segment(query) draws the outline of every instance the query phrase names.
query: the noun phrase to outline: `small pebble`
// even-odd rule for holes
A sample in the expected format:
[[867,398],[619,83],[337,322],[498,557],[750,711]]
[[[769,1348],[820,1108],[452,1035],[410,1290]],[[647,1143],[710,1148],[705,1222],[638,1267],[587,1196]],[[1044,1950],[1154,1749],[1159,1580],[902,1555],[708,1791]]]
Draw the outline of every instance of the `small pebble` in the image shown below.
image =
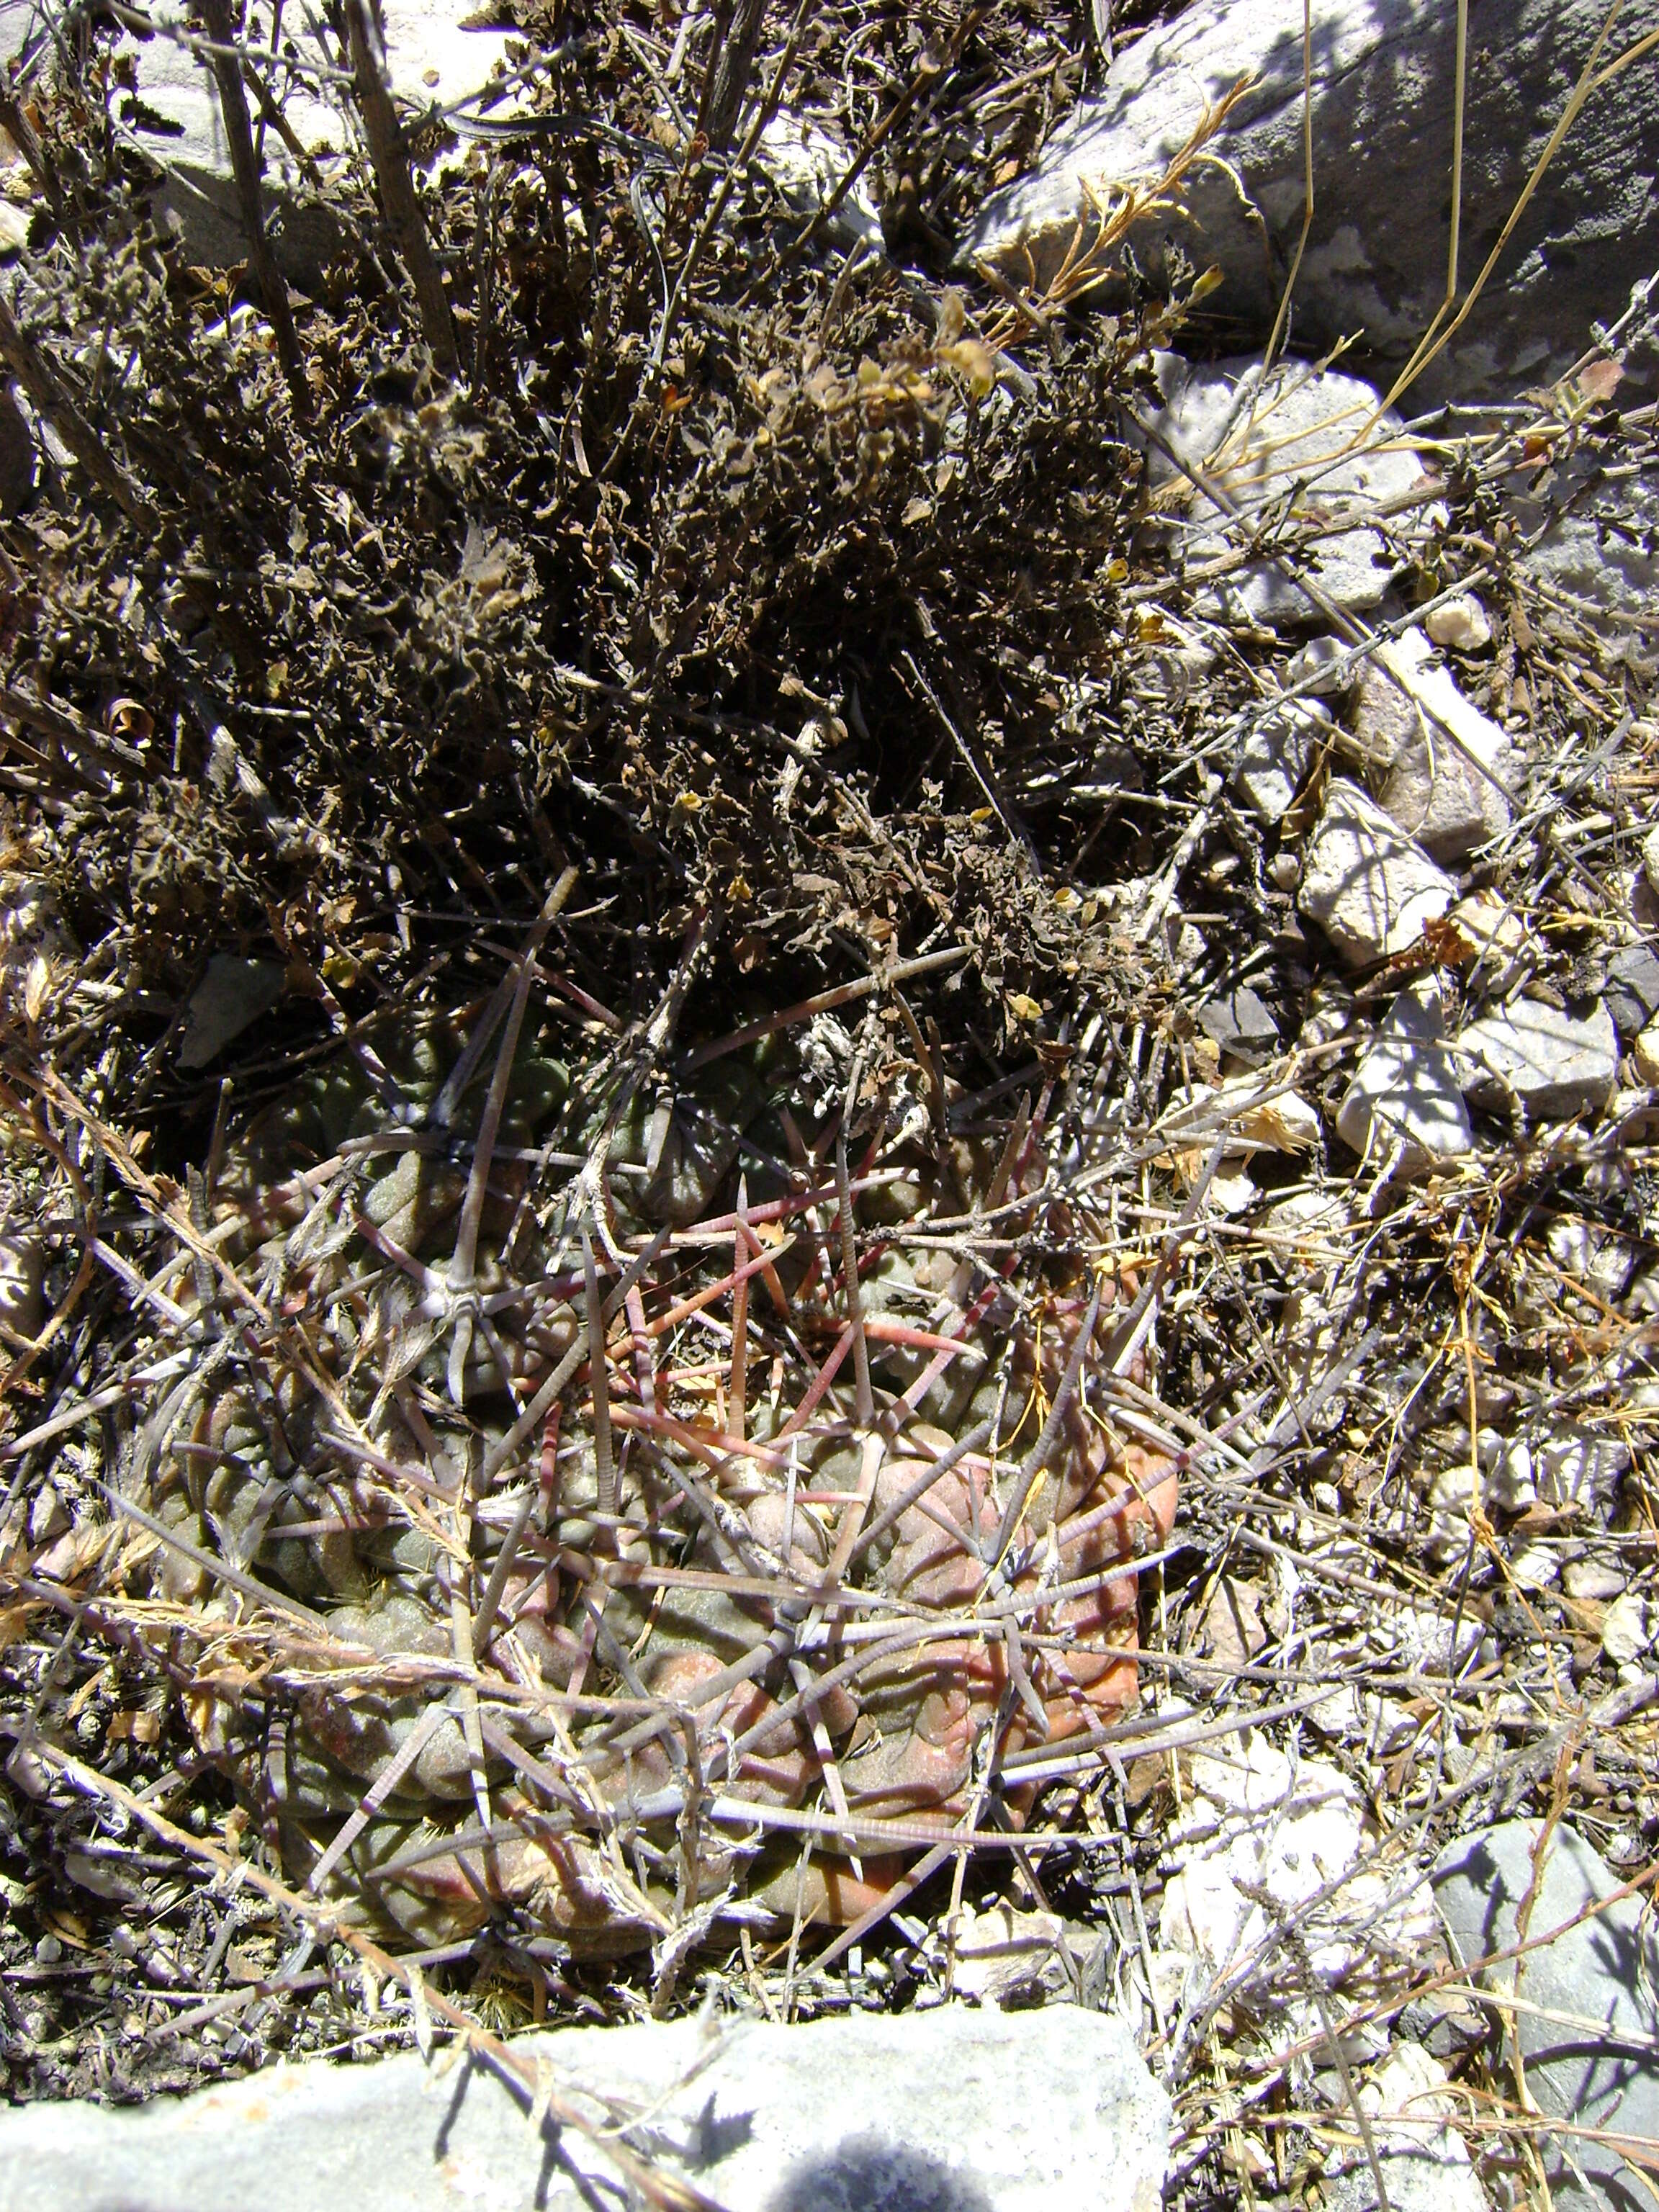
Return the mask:
[[1314,638],[1291,659],[1285,670],[1285,684],[1304,696],[1335,697],[1353,686],[1356,671],[1342,668],[1349,650],[1340,639],[1328,635]]
[[1423,628],[1436,645],[1463,652],[1477,651],[1491,643],[1492,635],[1490,622],[1479,599],[1464,593],[1431,610],[1424,620]]
[[1649,1601],[1629,1591],[1611,1603],[1602,1623],[1602,1649],[1614,1663],[1624,1666],[1636,1660],[1652,1644],[1656,1626],[1655,1608]]
[[1284,851],[1275,855],[1270,866],[1271,878],[1276,887],[1283,891],[1289,892],[1296,889],[1301,879],[1302,870],[1299,858],[1294,852]]
[[1563,1568],[1562,1584],[1568,1596],[1580,1601],[1604,1601],[1618,1597],[1625,1589],[1625,1577],[1618,1570],[1601,1561],[1585,1559],[1571,1561]]

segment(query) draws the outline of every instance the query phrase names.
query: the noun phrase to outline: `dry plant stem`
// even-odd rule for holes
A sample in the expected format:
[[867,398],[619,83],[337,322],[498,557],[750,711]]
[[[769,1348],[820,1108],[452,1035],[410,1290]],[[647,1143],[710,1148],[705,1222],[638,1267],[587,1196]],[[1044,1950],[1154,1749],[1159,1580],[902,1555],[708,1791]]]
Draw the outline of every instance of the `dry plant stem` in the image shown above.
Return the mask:
[[1017,1474],[989,1557],[994,1570],[1000,1566],[1013,1540],[1032,1492],[1059,1440],[1061,1426],[1077,1390],[1083,1365],[1091,1347],[1103,1297],[1104,1278],[1097,1276],[1087,1310],[1043,1428]]
[[697,131],[705,136],[711,149],[723,153],[729,146],[752,70],[765,13],[764,0],[737,0],[711,58],[697,121]]
[[[248,235],[249,257],[276,339],[278,356],[295,410],[303,416],[310,411],[311,396],[289,300],[287,284],[276,265],[266,233],[259,172],[240,63],[228,53],[215,51],[210,58],[244,225]],[[233,48],[235,36],[228,0],[204,0],[204,13],[215,47]]]
[[793,63],[808,15],[810,0],[801,0],[789,37],[761,106],[753,120],[736,161],[732,164],[677,273],[652,351],[653,368],[659,370],[692,277],[723,216],[738,179],[752,157],[767,125],[777,110],[788,71]]
[[64,208],[61,188],[55,170],[24,108],[8,84],[0,81],[0,123],[17,146],[35,179],[58,216],[61,221]]
[[586,1298],[586,1336],[589,1362],[598,1509],[602,1516],[614,1517],[617,1510],[617,1486],[612,1449],[605,1346],[605,1313],[590,1234],[585,1223],[581,1233]]
[[[548,1412],[588,1354],[587,1334],[585,1327],[507,1434],[486,1455],[477,1485],[480,1495],[487,1494],[498,1474],[539,1427]],[[667,1245],[672,1231],[665,1227],[636,1257],[604,1302],[604,1314],[609,1317],[623,1304],[627,1296]]]
[[981,0],[964,15],[952,39],[942,67],[918,65],[911,82],[895,105],[866,135],[857,155],[826,201],[784,253],[784,263],[792,262],[817,240],[882,145],[923,95],[955,67],[965,45],[989,10],[989,0]]
[[8,300],[0,293],[0,356],[22,386],[32,404],[44,415],[93,480],[134,522],[150,532],[159,529],[161,519],[149,498],[110,456],[101,439],[68,394],[35,345],[17,323]]
[[262,1895],[324,1942],[341,1942],[383,1982],[395,1983],[453,2029],[470,2050],[513,2087],[526,2093],[532,2109],[551,2118],[594,2145],[658,2212],[723,2212],[718,2202],[680,2178],[655,2170],[625,2145],[613,2124],[598,2122],[573,2098],[559,2091],[547,2066],[518,2055],[449,1998],[422,1985],[418,1970],[389,1954],[360,1930],[339,1923],[335,1910],[294,1891],[251,1862],[178,1826],[129,1789],[41,1739],[30,1746],[37,1755],[85,1794],[117,1806],[159,1839]]
[[[553,922],[568,901],[577,878],[576,869],[566,868],[548,896],[520,959],[497,1059],[482,1117],[447,1284],[452,1297],[465,1300],[474,1289],[477,1242],[491,1166],[538,952]],[[459,1405],[463,1395],[465,1364],[471,1337],[471,1316],[465,1309],[458,1313],[450,1357],[448,1382],[452,1401]],[[471,1044],[462,1060],[471,1057]]]
[[[1472,312],[1537,188],[1592,92],[1634,58],[1636,50],[1621,58],[1611,72],[1597,76],[1596,66],[1625,1],[1614,0],[1556,126],[1510,212],[1500,234],[1456,313],[1443,331],[1438,329],[1449,303],[1443,303],[1423,338],[1377,410],[1393,406],[1449,343]],[[1462,12],[1460,8],[1460,67],[1462,60]],[[1461,158],[1461,100],[1456,152]],[[1638,47],[1646,48],[1659,33],[1638,42]]]
[[[1304,210],[1301,229],[1263,360],[1264,374],[1275,361],[1287,324],[1294,288],[1303,260],[1315,210],[1315,198],[1311,96],[1312,47],[1311,31],[1311,0],[1304,0],[1304,85],[1303,144],[1304,178]],[[1454,200],[1454,254],[1456,217]],[[1467,6],[1467,0],[1460,0],[1460,11]]]
[[969,958],[967,948],[954,946],[902,963],[878,973],[826,991],[785,1008],[775,1015],[758,1019],[696,1048],[682,1062],[682,1072],[688,1074],[783,1029],[797,1026],[817,1015],[883,991],[892,983],[937,972]]
[[379,28],[371,14],[374,0],[344,0],[355,89],[385,217],[415,289],[423,333],[439,373],[452,380],[459,374],[459,362],[447,294],[414,188],[408,154],[384,70],[384,54]]
[[846,1154],[845,1126],[861,1068],[861,1061],[855,1068],[836,1141],[836,1164],[841,1249],[850,1326],[852,1332],[855,1382],[855,1417],[860,1427],[869,1426],[874,1412],[853,1217],[850,1182]]

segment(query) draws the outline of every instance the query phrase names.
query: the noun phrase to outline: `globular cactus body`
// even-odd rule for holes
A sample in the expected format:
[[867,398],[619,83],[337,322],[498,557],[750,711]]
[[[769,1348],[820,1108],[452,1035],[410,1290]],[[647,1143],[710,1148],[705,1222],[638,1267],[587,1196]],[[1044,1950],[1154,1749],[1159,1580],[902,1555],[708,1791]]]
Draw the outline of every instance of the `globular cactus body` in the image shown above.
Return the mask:
[[428,1031],[395,1071],[402,1120],[356,1071],[256,1119],[230,1146],[215,1194],[220,1247],[315,1356],[258,1372],[209,1327],[195,1370],[153,1415],[136,1465],[161,1543],[155,1589],[231,1616],[247,1607],[202,1560],[216,1556],[289,1601],[255,1730],[228,1694],[197,1696],[191,1710],[295,1876],[436,1939],[515,1906],[580,1953],[617,1953],[726,1914],[852,1920],[872,1906],[929,1838],[1025,1816],[1036,1747],[1098,1743],[1135,1694],[1136,1561],[1170,1529],[1173,1464],[1119,1431],[1099,1392],[1127,1287],[1090,1266],[1088,1231],[1047,1174],[1037,1116],[981,1137],[953,1131],[945,1086],[908,1112],[879,1094],[848,1136],[783,1039],[714,1058],[671,1088],[566,1067],[508,1026],[495,1071],[455,1032]]

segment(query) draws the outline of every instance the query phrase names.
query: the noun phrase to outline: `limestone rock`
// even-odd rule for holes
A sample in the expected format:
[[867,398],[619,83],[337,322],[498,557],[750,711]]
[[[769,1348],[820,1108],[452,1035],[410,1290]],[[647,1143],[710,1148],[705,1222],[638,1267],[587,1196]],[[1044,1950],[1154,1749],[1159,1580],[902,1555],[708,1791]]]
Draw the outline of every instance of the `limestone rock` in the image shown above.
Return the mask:
[[[1072,2204],[1158,2212],[1167,2156],[1170,2109],[1120,2021],[1068,2004],[1010,2014],[951,2007],[885,2017],[860,2014],[788,2028],[752,2020],[577,2029],[515,2040],[514,2053],[550,2065],[563,2092],[632,2106],[647,2115],[625,2140],[732,2212],[844,2212],[887,2203],[944,2212],[1050,2212]],[[449,2212],[458,2204],[545,2205],[572,2212],[616,2196],[615,2177],[592,2147],[571,2129],[526,2128],[523,2107],[489,2072],[460,2065],[436,2081],[413,2053],[370,2066],[283,2065],[188,2098],[121,2110],[77,2103],[27,2106],[0,2114],[7,2212],[167,2212],[234,2205],[241,2212],[349,2205],[356,2212]]]
[[1279,821],[1290,808],[1311,763],[1315,748],[1329,729],[1330,714],[1321,700],[1292,698],[1251,712],[1234,777],[1241,793],[1259,818],[1268,824]]
[[1279,1031],[1270,1009],[1255,991],[1242,984],[1224,996],[1206,1002],[1197,1010],[1198,1025],[1223,1054],[1251,1064],[1271,1055],[1279,1046]]
[[[1457,2116],[1457,2100],[1445,2092],[1449,2075],[1437,2058],[1413,2043],[1393,2050],[1360,2093],[1360,2103],[1371,2124],[1373,2141],[1392,2212],[1486,2212],[1487,2199],[1472,2165],[1468,2148],[1449,2123]],[[1378,2201],[1370,2160],[1362,2152],[1349,2155],[1326,2201],[1330,2212],[1375,2212]]]
[[1631,1448],[1621,1438],[1601,1436],[1586,1426],[1563,1422],[1546,1437],[1534,1442],[1529,1454],[1537,1496],[1551,1506],[1577,1505],[1589,1517],[1604,1521],[1611,1516],[1623,1476],[1631,1466]]
[[[1526,1999],[1527,2009],[1509,2015],[1509,2033],[1518,2037],[1528,2089],[1541,2112],[1588,2130],[1659,2138],[1659,2014],[1652,1995],[1659,1981],[1659,1950],[1644,1898],[1624,1897],[1575,1927],[1571,1923],[1620,1886],[1586,1840],[1564,1822],[1549,1838],[1527,1927],[1530,1948],[1523,1959],[1486,1969],[1481,1980]],[[1519,1906],[1532,1892],[1540,1823],[1516,1820],[1448,1845],[1433,1871],[1436,1902],[1459,1957],[1472,1963],[1516,1943]],[[1584,2132],[1540,2142],[1557,2212],[1659,2212],[1659,2185]],[[1597,2022],[1601,2033],[1571,2023]]]
[[1480,651],[1492,641],[1491,623],[1480,601],[1471,594],[1461,594],[1442,603],[1425,616],[1423,627],[1431,641],[1437,646],[1464,653]]
[[1619,1569],[1602,1560],[1583,1559],[1568,1561],[1562,1571],[1562,1584],[1568,1595],[1580,1601],[1604,1602],[1620,1596],[1626,1588],[1626,1577]]
[[[1376,389],[1356,377],[1297,362],[1280,363],[1263,376],[1260,362],[1249,358],[1195,366],[1166,355],[1158,363],[1166,404],[1154,423],[1161,439],[1249,516],[1266,521],[1286,508],[1297,518],[1316,515],[1327,527],[1352,516],[1355,526],[1316,538],[1306,553],[1306,569],[1324,596],[1352,611],[1375,608],[1387,590],[1393,567],[1382,534],[1370,517],[1377,505],[1412,490],[1422,476],[1421,465],[1397,415],[1382,409]],[[1259,560],[1200,588],[1194,605],[1212,617],[1252,626],[1304,624],[1322,619],[1316,606],[1282,564]],[[1149,460],[1149,483],[1191,512],[1182,546],[1189,566],[1203,566],[1231,549],[1216,503],[1182,484],[1182,474],[1154,445]]]
[[1282,1910],[1291,1910],[1355,1869],[1338,1902],[1310,1919],[1306,1930],[1316,1972],[1338,1978],[1360,1965],[1353,1930],[1370,1914],[1385,1945],[1409,1951],[1425,1932],[1428,1916],[1421,1893],[1357,1868],[1364,1846],[1364,1811],[1352,1781],[1332,1764],[1304,1756],[1295,1764],[1258,1733],[1247,1731],[1224,1753],[1196,1753],[1192,1762],[1192,1793],[1170,1835],[1175,1863],[1160,1908],[1158,1943],[1165,1950],[1185,1954],[1210,1972],[1233,1972],[1267,1934],[1270,1922],[1253,1893],[1266,1889]]
[[1659,955],[1650,944],[1644,943],[1622,948],[1609,960],[1603,998],[1617,1031],[1622,1038],[1635,1038],[1659,1013]]
[[[1528,545],[1518,563],[1523,571],[1595,620],[1650,615],[1659,581],[1659,492],[1643,477],[1620,477],[1612,483],[1598,480],[1599,471],[1583,465],[1564,470],[1542,499],[1523,483],[1510,493],[1507,504],[1523,539],[1542,529],[1538,543]],[[1552,512],[1565,507],[1552,522]]]
[[1341,956],[1353,966],[1373,962],[1417,942],[1426,923],[1445,914],[1455,897],[1455,884],[1375,801],[1357,785],[1340,777],[1332,781],[1322,813],[1310,841],[1299,901],[1301,912],[1324,930]]
[[1501,1011],[1484,1017],[1462,1030],[1456,1040],[1466,1091],[1484,1104],[1502,1106],[1512,1095],[1534,1121],[1562,1121],[1602,1106],[1611,1091],[1618,1066],[1618,1045],[1612,1017],[1605,1004],[1598,1003],[1589,1015],[1579,1017],[1523,997]]
[[1302,690],[1304,695],[1327,698],[1338,697],[1352,688],[1355,675],[1347,664],[1348,648],[1340,639],[1331,635],[1318,635],[1309,640],[1291,659],[1285,669],[1285,679],[1288,686]]
[[26,1229],[0,1231],[0,1319],[15,1335],[31,1339],[38,1335],[43,1324],[46,1249],[43,1238]]
[[207,1066],[222,1050],[274,1007],[281,994],[284,970],[276,963],[216,954],[210,959],[205,974],[189,1001],[185,1030],[178,1049],[179,1065],[190,1071]]
[[1506,793],[1518,768],[1509,739],[1492,719],[1465,698],[1448,670],[1436,661],[1428,637],[1415,626],[1380,647],[1362,676],[1355,711],[1355,731],[1368,757],[1389,763],[1381,797],[1385,810],[1437,860],[1453,861],[1505,830],[1511,817]]
[[1376,1042],[1364,1054],[1338,1111],[1338,1136],[1371,1166],[1380,1166],[1383,1154],[1401,1147],[1395,1174],[1407,1178],[1424,1175],[1471,1150],[1473,1131],[1455,1068],[1443,1044],[1443,1023],[1438,1000],[1425,990],[1402,993],[1389,1012]]
[[[1139,264],[1156,275],[1172,245],[1197,269],[1219,264],[1226,279],[1210,303],[1224,329],[1268,329],[1277,308],[1304,221],[1303,0],[1195,0],[1115,56],[1103,87],[1049,140],[1037,168],[991,199],[966,243],[965,255],[1032,252],[1040,278],[1072,239],[1087,179],[1098,189],[1158,180],[1212,104],[1255,73],[1212,150],[1227,162],[1189,172],[1184,211],[1139,226],[1129,237]],[[1431,322],[1445,291],[1449,221],[1456,15],[1437,0],[1340,0],[1315,14],[1311,118],[1316,163],[1314,220],[1293,296],[1295,341],[1310,354],[1354,336],[1389,362],[1404,360]],[[1651,179],[1659,162],[1659,85],[1628,71],[1620,96],[1589,100],[1573,132],[1571,162],[1556,166],[1522,217],[1471,315],[1413,389],[1423,400],[1512,391],[1563,373],[1585,348],[1592,319],[1614,317],[1655,261]],[[1603,0],[1476,0],[1471,12],[1462,209],[1466,282],[1515,207],[1607,17]]]
[[1609,1658],[1620,1666],[1633,1662],[1650,1648],[1659,1628],[1659,1613],[1652,1601],[1627,1591],[1609,1605],[1601,1629],[1602,1648]]

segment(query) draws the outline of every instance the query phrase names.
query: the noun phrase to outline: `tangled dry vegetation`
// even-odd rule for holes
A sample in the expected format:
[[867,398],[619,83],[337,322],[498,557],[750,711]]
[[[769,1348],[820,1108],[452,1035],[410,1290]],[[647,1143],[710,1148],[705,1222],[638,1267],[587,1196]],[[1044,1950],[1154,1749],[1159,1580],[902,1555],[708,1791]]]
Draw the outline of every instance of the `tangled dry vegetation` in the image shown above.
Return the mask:
[[[295,2053],[714,2002],[777,2012],[927,2002],[975,1983],[965,1933],[996,1908],[1083,1992],[1135,2006],[1182,2118],[1182,2185],[1197,2198],[1302,2190],[1353,2130],[1343,2054],[1381,2050],[1403,2014],[1454,2054],[1489,2174],[1528,2173],[1526,2130],[1479,2008],[1409,1895],[1436,1844],[1505,1808],[1564,1809],[1632,1875],[1656,1843],[1649,1676],[1608,1655],[1605,1612],[1650,1586],[1650,1093],[1543,1133],[1494,1115],[1469,1159],[1425,1182],[1367,1175],[1333,1133],[1358,1010],[1428,969],[1471,1008],[1496,987],[1489,946],[1443,929],[1375,974],[1339,981],[1285,886],[1343,732],[1276,841],[1232,802],[1227,776],[1284,655],[1194,614],[1168,532],[1146,533],[1137,414],[1202,272],[1147,296],[1109,209],[1043,300],[1002,276],[942,276],[953,229],[1077,92],[1084,61],[1012,5],[866,24],[882,88],[842,100],[843,12],[768,22],[720,131],[732,46],[699,33],[678,133],[649,9],[524,10],[526,116],[423,136],[413,219],[447,276],[434,318],[405,210],[366,161],[328,193],[340,246],[287,336],[257,312],[258,273],[199,269],[162,224],[96,27],[14,108],[35,191],[6,352],[39,433],[39,484],[4,523],[4,952],[6,1960],[0,1991],[11,2094],[133,2096]],[[1517,480],[1644,462],[1653,429],[1594,380],[1538,397],[1478,438],[1448,415],[1419,427],[1436,493],[1378,525],[1416,604],[1474,580],[1498,617],[1479,680],[1524,724],[1533,796],[1468,881],[1516,920],[1502,953],[1562,995],[1595,988],[1657,776],[1646,639],[1589,625],[1524,577],[1503,496]],[[1187,1972],[1168,1898],[1222,1781],[1317,1755],[1364,1846],[1289,1910],[1265,1891],[1219,1977]],[[784,85],[880,155],[891,258],[852,250],[747,161],[748,117]],[[1250,981],[1286,1042],[1231,1083],[1194,1011]],[[1223,567],[1314,539],[1318,513],[1242,524]],[[214,994],[258,997],[262,1018],[220,1048]],[[1110,247],[1122,307],[1090,313],[1084,279]]]

